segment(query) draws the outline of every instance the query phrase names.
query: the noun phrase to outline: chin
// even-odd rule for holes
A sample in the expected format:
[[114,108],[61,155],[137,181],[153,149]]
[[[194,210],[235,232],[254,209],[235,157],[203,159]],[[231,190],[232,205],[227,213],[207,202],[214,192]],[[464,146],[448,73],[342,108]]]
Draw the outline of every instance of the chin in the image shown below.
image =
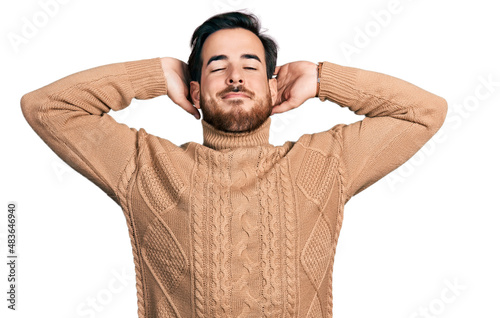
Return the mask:
[[203,113],[204,120],[215,128],[221,131],[233,133],[245,133],[256,129],[262,125],[270,116],[272,111],[272,107],[269,107],[270,99],[268,99],[268,103],[260,102],[260,103],[253,100],[248,100],[244,98],[232,98],[227,100],[219,100],[219,103],[209,100],[205,103],[203,99],[200,105]]

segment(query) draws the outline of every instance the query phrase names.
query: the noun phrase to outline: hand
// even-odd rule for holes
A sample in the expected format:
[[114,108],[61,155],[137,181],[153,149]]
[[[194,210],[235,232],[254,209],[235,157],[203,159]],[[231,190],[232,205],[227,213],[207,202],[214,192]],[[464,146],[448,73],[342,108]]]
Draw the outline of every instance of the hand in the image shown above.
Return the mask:
[[304,61],[298,61],[289,63],[276,67],[274,75],[277,75],[277,90],[278,92],[275,104],[273,107],[272,114],[285,112],[295,108],[301,105],[308,99],[316,96],[318,74],[317,73],[317,66],[315,63]]
[[200,115],[198,111],[189,100],[189,87],[190,79],[187,64],[177,59],[168,57],[161,58],[161,63],[167,83],[167,95],[173,102],[181,107],[185,110],[193,115],[196,119],[200,119]]

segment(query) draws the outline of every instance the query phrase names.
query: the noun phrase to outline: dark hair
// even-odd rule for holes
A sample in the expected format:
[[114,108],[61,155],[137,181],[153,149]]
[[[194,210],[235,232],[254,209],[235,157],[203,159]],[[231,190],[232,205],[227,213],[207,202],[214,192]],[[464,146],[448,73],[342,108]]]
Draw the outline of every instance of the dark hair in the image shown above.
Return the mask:
[[253,32],[261,41],[265,51],[266,69],[268,79],[271,79],[276,66],[278,46],[274,40],[270,37],[260,33],[260,21],[255,15],[238,12],[229,12],[213,16],[207,20],[195,30],[191,39],[191,53],[188,62],[188,68],[191,79],[200,83],[202,63],[201,53],[203,45],[208,36],[217,31],[224,29],[242,28]]

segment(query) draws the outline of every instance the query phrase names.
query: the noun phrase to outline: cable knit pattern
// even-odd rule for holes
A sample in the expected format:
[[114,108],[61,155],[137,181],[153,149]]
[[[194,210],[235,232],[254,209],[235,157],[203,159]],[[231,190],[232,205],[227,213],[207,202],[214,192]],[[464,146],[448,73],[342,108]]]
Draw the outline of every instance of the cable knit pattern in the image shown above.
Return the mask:
[[311,305],[309,308],[306,318],[318,318],[323,317],[321,306],[321,305],[317,296],[316,294]]
[[332,248],[332,233],[326,221],[322,215],[317,220],[314,228],[302,252],[301,259],[302,264],[304,267],[307,274],[316,290],[317,290],[322,282],[328,266],[333,251]]
[[209,210],[211,234],[211,243],[210,247],[211,253],[211,284],[212,288],[211,295],[212,300],[211,315],[216,316],[229,316],[229,304],[230,282],[229,255],[232,249],[230,245],[230,227],[229,222],[231,215],[227,213],[228,207],[228,193],[226,188],[228,182],[227,169],[224,155],[213,152],[211,154],[212,170],[211,179],[208,196],[211,203],[211,209]]
[[[136,286],[138,302],[138,313],[140,317],[145,317],[145,304],[143,282],[138,248],[137,236],[134,229],[134,225],[132,223],[131,210],[127,204],[123,204],[123,211],[126,221],[130,239],[131,239],[132,250],[134,262],[134,268],[136,276]],[[130,160],[122,174],[117,188],[118,188],[117,194],[120,202],[127,202],[127,186],[133,173],[136,168],[135,161]]]
[[208,317],[206,314],[208,310],[208,298],[206,286],[207,267],[207,261],[208,255],[204,235],[206,235],[207,218],[206,199],[207,198],[206,191],[208,183],[208,159],[204,150],[198,148],[196,152],[196,157],[197,165],[194,171],[193,186],[193,192],[191,204],[192,218],[192,235],[193,239],[192,252],[192,257],[194,264],[192,279],[193,279],[194,313],[194,317]]
[[251,152],[246,148],[243,148],[230,155],[231,165],[231,181],[232,187],[231,206],[233,213],[233,232],[235,233],[233,244],[233,261],[234,265],[233,269],[235,273],[240,273],[237,276],[233,275],[233,295],[239,295],[240,299],[234,297],[232,302],[234,309],[232,312],[232,317],[249,317],[254,313],[260,311],[261,293],[261,288],[251,288],[252,281],[257,282],[262,280],[259,263],[260,255],[254,252],[256,238],[259,243],[260,229],[257,225],[259,221],[257,219],[260,213],[259,209],[252,209],[252,206],[258,199],[253,190],[251,181],[256,173],[256,168],[252,161],[244,162],[235,162],[235,156],[237,159],[241,155],[250,158],[255,154]]
[[284,247],[281,251],[285,260],[285,273],[282,277],[286,286],[286,290],[285,307],[286,311],[284,317],[296,317],[297,309],[297,298],[298,292],[297,287],[297,264],[298,256],[297,249],[298,239],[297,230],[297,217],[293,202],[295,201],[294,198],[292,185],[289,170],[288,160],[283,160],[281,165],[279,166],[280,178],[280,187],[282,195],[282,204],[280,205],[284,210],[284,218],[283,231],[285,234],[285,238]]
[[[169,228],[164,224],[161,219],[156,219],[149,225],[144,238],[144,244],[142,253],[150,268],[157,278],[159,285],[169,293],[174,293],[181,277],[187,272],[188,262],[185,254],[180,245]],[[169,271],[165,271],[164,268],[169,268]]]
[[142,169],[141,173],[139,189],[148,205],[155,211],[161,214],[166,209],[174,204],[178,199],[180,193],[185,187],[182,181],[174,169],[168,156],[166,153],[162,153],[155,158],[156,161],[154,166],[150,166]]
[[300,170],[297,182],[298,186],[310,200],[316,203],[321,209],[328,197],[328,193],[330,192],[335,175],[334,172],[336,159],[332,158],[329,158],[318,151],[308,150],[306,154]]
[[276,277],[279,273],[279,269],[276,264],[277,252],[275,244],[276,236],[280,234],[277,230],[274,219],[280,218],[275,209],[275,204],[277,203],[277,199],[274,189],[271,187],[276,184],[276,177],[274,169],[267,173],[261,181],[260,179],[262,192],[260,197],[261,203],[262,248],[261,252],[262,262],[262,266],[264,281],[263,291],[264,301],[262,305],[264,317],[271,317],[273,314],[273,305],[280,305],[273,298],[280,296],[280,286],[277,286]]
[[203,145],[192,142],[177,146],[166,140],[116,122],[107,112],[126,108],[133,99],[148,99],[167,94],[167,84],[159,58],[101,66],[71,75],[23,96],[21,103],[24,116],[36,132],[61,158],[107,193],[123,210],[131,241],[135,267],[139,318],[191,317],[196,318],[241,317],[332,318],[332,272],[335,253],[343,220],[344,204],[352,197],[409,159],[440,127],[446,115],[446,102],[441,98],[404,81],[385,75],[324,62],[321,73],[319,97],[322,101],[329,100],[367,118],[350,125],[338,125],[327,131],[302,136],[298,141],[276,146],[269,144],[270,118],[254,131],[242,133],[220,132],[202,119]]
[[156,313],[157,318],[182,318],[176,309],[173,307],[169,298],[160,298],[160,300],[155,304],[157,308],[156,311],[157,315]]

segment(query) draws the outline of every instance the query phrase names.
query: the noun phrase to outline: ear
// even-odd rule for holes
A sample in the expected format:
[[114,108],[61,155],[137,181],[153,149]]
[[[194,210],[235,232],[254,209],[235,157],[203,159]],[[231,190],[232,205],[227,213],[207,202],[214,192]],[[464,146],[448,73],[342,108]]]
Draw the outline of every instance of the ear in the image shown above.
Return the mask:
[[196,81],[191,81],[190,84],[190,92],[191,98],[194,104],[197,109],[200,109],[200,84]]
[[276,78],[272,78],[268,80],[269,84],[270,93],[271,95],[272,103],[273,107],[276,103],[277,97],[277,82]]

